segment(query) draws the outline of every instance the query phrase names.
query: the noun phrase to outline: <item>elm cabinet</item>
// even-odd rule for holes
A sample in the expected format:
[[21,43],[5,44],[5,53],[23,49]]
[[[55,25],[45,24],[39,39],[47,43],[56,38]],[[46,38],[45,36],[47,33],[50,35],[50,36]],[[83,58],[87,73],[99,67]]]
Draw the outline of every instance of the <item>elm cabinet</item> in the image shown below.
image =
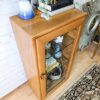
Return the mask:
[[[55,91],[61,87],[68,78],[70,74],[72,67],[72,63],[74,59],[77,48],[77,47],[79,40],[82,27],[84,22],[87,15],[86,13],[79,11],[75,9],[71,9],[71,10],[65,12],[54,16],[50,18],[51,19],[47,21],[41,18],[38,12],[35,17],[33,19],[29,20],[24,20],[20,19],[17,15],[10,18],[16,40],[20,54],[21,57],[23,62],[28,80],[28,82],[34,93],[37,96],[38,100],[46,100],[48,99],[48,95],[52,95],[54,91]],[[61,76],[56,80],[51,80],[48,78],[50,71],[54,70],[55,66],[52,67],[54,68],[49,67],[52,69],[47,70],[46,61],[47,63],[46,56],[46,45],[50,43],[60,36],[63,36],[63,40],[60,53],[61,53],[61,57],[59,60],[54,57],[53,53],[50,53],[52,58],[53,58],[56,63],[56,64],[61,65],[62,71]],[[52,59],[50,63],[50,64],[53,63]]]

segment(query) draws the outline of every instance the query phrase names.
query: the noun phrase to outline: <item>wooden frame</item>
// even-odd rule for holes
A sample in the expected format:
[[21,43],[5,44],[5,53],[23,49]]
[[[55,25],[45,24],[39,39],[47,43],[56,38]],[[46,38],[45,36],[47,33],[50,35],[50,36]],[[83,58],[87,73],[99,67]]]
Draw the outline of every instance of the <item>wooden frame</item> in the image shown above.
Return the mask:
[[84,18],[80,18],[82,19],[79,19],[69,24],[62,27],[47,34],[37,39],[36,40],[37,48],[38,56],[37,54],[38,58],[38,62],[39,62],[38,64],[40,76],[43,75],[43,78],[41,79],[40,80],[42,95],[42,100],[45,100],[46,96],[46,77],[45,72],[46,74],[45,58],[45,44],[50,41],[57,37],[58,36],[63,35],[63,34],[72,30],[75,28],[78,28],[78,33],[77,31],[76,37],[74,41],[73,49],[71,55],[68,66],[67,74],[66,75],[66,80],[69,76],[72,68],[72,62],[75,56],[75,54],[77,47],[80,36],[81,31],[83,23],[85,19]]

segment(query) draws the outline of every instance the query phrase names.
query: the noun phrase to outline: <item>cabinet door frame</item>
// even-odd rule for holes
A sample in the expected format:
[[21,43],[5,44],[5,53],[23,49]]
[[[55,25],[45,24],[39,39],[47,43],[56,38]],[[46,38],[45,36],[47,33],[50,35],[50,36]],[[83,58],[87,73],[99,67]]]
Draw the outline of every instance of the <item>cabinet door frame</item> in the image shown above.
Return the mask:
[[68,66],[68,70],[66,75],[68,78],[72,68],[72,62],[75,56],[75,54],[77,47],[80,36],[81,31],[83,24],[85,20],[84,16],[83,18],[78,19],[72,22],[70,22],[70,23],[58,28],[57,29],[45,34],[45,35],[42,36],[37,38],[36,40],[37,52],[38,64],[39,72],[40,80],[41,94],[41,98],[42,96],[41,100],[46,100],[46,74],[45,76],[46,72],[45,59],[45,44],[57,37],[63,35],[63,34],[68,32],[76,28],[78,28],[78,33],[77,31],[76,38],[74,40],[73,48],[70,59]]

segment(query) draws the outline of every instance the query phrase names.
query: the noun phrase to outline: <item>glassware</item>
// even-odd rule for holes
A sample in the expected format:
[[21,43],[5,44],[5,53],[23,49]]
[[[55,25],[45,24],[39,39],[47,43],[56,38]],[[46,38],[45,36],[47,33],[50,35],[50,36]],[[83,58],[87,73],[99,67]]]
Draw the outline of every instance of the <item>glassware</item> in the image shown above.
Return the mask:
[[33,18],[35,15],[31,5],[29,1],[30,0],[20,0],[19,3],[19,17],[22,19],[27,20]]

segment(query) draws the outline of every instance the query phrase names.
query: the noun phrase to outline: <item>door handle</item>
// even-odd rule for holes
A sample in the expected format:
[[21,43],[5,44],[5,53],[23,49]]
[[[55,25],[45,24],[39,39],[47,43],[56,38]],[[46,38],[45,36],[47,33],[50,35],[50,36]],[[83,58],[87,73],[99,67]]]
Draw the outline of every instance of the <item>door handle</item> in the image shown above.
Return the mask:
[[43,77],[46,76],[46,73],[41,73],[40,76],[41,79],[45,78]]

